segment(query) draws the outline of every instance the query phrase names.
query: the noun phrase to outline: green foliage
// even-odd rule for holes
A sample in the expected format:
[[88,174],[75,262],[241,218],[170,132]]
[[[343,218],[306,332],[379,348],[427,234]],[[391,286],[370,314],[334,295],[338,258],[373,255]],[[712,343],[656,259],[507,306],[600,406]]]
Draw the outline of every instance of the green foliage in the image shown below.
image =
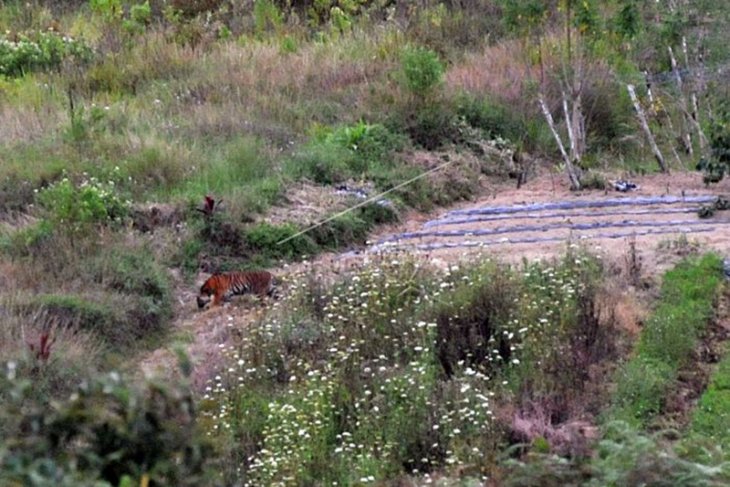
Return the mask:
[[[266,257],[275,259],[282,258],[292,258],[299,257],[316,253],[316,245],[306,234],[291,238],[300,231],[294,224],[288,223],[277,225],[266,223],[260,223],[247,229],[245,233],[245,239],[247,243],[253,251],[261,253]],[[282,244],[278,243],[288,238],[292,239]]]
[[65,177],[59,181],[50,185],[38,192],[37,199],[46,212],[48,219],[61,230],[76,232],[88,229],[90,225],[119,223],[127,216],[129,208],[129,202],[120,196],[113,181],[104,182],[94,177],[86,178],[76,185],[69,178]]
[[27,306],[30,311],[38,311],[52,318],[62,325],[94,333],[103,339],[118,343],[129,341],[130,337],[126,335],[123,329],[125,318],[119,302],[98,302],[88,296],[71,294],[37,294]]
[[632,39],[637,35],[642,27],[640,10],[636,0],[622,0],[619,4],[619,9],[613,20],[615,32],[621,37],[627,39]]
[[27,34],[17,34],[12,39],[5,36],[0,36],[0,75],[13,77],[20,76],[31,71],[44,69],[57,68],[65,59],[72,58],[81,61],[89,61],[94,51],[81,40],[74,39],[68,36],[50,32],[36,32]]
[[404,76],[405,84],[409,91],[418,97],[425,97],[432,93],[438,87],[442,80],[445,68],[437,53],[429,49],[421,47],[407,48],[402,54],[401,63]]
[[515,112],[514,107],[508,107],[498,102],[494,102],[487,98],[480,98],[465,93],[458,96],[455,103],[457,116],[461,118],[470,126],[484,132],[485,136],[489,138],[500,137],[517,142],[525,137],[526,128],[520,114]]
[[637,353],[643,357],[660,360],[675,367],[681,366],[689,357],[690,353],[712,314],[716,290],[722,281],[722,261],[717,255],[708,254],[700,258],[685,260],[665,274],[662,284],[662,300],[643,330]]
[[532,33],[540,26],[545,19],[548,12],[548,4],[540,0],[502,0],[503,17],[503,21],[509,30],[519,32],[523,32],[527,34]]
[[144,32],[147,25],[151,22],[152,14],[152,10],[148,0],[144,2],[145,3],[132,5],[129,9],[128,18],[123,21],[122,26],[129,33],[138,35]]
[[589,254],[571,246],[562,260],[551,264],[525,263],[521,293],[522,297],[517,303],[518,308],[511,318],[507,334],[493,345],[503,360],[519,359],[512,371],[512,382],[524,407],[529,408],[531,404],[541,404],[547,414],[559,419],[590,379],[587,373],[590,366],[614,357],[617,331],[612,320],[601,316],[598,304],[603,273],[601,262]]
[[15,257],[21,257],[30,255],[51,242],[53,235],[53,225],[44,219],[35,224],[27,226],[14,232],[10,232],[2,238],[0,238],[0,249]]
[[730,354],[726,353],[725,357],[721,360],[713,374],[707,389],[700,398],[698,403],[692,414],[691,431],[710,439],[726,450],[730,445]]
[[272,0],[255,0],[253,6],[253,14],[256,34],[261,35],[270,30],[279,30],[283,23],[283,16],[280,10]]
[[121,18],[123,11],[121,0],[90,0],[90,4],[92,11],[102,16],[106,21],[110,21]]
[[317,183],[330,185],[352,178],[363,178],[372,179],[371,173],[381,167],[389,167],[394,165],[395,154],[406,146],[406,138],[380,124],[368,124],[360,122],[354,125],[340,127],[330,131],[325,129],[313,139],[304,150],[294,155],[286,164],[285,171],[295,179],[306,177]]
[[704,172],[703,180],[705,184],[716,183],[720,181],[724,178],[725,174],[730,172],[730,104],[724,101],[710,127],[709,134],[710,150],[711,150],[709,159],[701,159],[697,165],[696,169]]
[[608,187],[608,181],[604,175],[596,171],[585,171],[581,176],[580,179],[581,188],[588,190],[590,189],[603,190]]
[[662,408],[669,388],[676,376],[678,369],[689,360],[691,354],[712,313],[715,294],[722,280],[722,260],[714,254],[707,254],[699,258],[695,257],[686,259],[665,274],[663,279],[661,300],[643,329],[635,356],[620,369],[617,376],[617,392],[613,400],[613,406],[605,418],[620,418],[638,426],[645,426]]
[[617,390],[612,400],[613,404],[610,414],[611,418],[623,420],[635,426],[641,426],[644,421],[661,412],[664,400],[674,378],[675,368],[660,361],[641,358],[637,358],[628,362],[620,368],[617,377]]
[[625,422],[615,421],[607,425],[604,437],[599,443],[597,455],[591,466],[595,469],[594,478],[586,485],[593,486],[649,485],[669,485],[718,486],[727,483],[730,478],[730,471],[726,466],[715,466],[683,460],[672,450],[665,447],[659,436],[646,436]]
[[[349,274],[330,288],[318,276],[287,275],[288,294],[281,305],[286,312],[271,316],[251,327],[239,346],[224,351],[233,367],[230,376],[216,379],[203,406],[209,414],[209,429],[237,437],[235,457],[243,460],[243,469],[230,473],[229,481],[271,486],[288,478],[292,484],[326,483],[344,485],[388,481],[402,472],[426,472],[443,465],[479,461],[489,444],[493,425],[489,417],[489,381],[482,373],[460,366],[448,381],[441,379],[435,359],[436,324],[418,318],[419,305],[427,307],[442,293],[444,301],[469,286],[461,276],[445,277],[441,286],[414,262],[381,262],[375,267]],[[219,416],[222,407],[231,413]]]
[[122,382],[116,373],[83,382],[70,397],[49,406],[32,400],[33,382],[23,377],[16,377],[13,364],[8,364],[9,369],[0,376],[0,395],[3,401],[0,423],[4,432],[0,441],[0,483],[4,485],[63,486],[87,485],[115,487],[121,485],[138,484],[191,486],[203,484],[207,478],[204,467],[211,448],[202,440],[195,425],[195,410],[190,394],[182,388],[170,388],[148,382],[139,390],[131,389]]

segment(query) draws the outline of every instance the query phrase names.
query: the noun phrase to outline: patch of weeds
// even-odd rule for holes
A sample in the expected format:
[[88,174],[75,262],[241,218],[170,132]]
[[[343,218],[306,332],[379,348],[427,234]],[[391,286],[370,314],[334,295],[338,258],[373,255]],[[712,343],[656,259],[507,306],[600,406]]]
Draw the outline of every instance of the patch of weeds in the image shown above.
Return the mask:
[[[290,259],[307,255],[314,255],[318,249],[316,244],[307,234],[294,237],[300,230],[295,224],[287,223],[278,225],[266,223],[261,223],[250,227],[245,232],[245,240],[247,244],[253,252],[257,252],[268,258],[275,259],[286,258]],[[290,239],[286,242],[281,244],[278,243],[286,239]]]
[[295,179],[306,178],[320,184],[330,185],[352,178],[369,178],[369,174],[373,167],[378,165],[393,166],[395,154],[406,146],[406,138],[382,125],[360,122],[353,125],[339,127],[333,130],[322,129],[309,144],[300,152],[294,155],[285,165],[285,172]]
[[37,31],[39,32],[17,33],[11,38],[6,35],[0,37],[0,75],[11,76],[21,76],[25,73],[35,70],[47,69],[59,66],[66,58],[74,58],[80,61],[87,61],[91,59],[94,51],[82,40],[74,39],[69,36],[60,34],[50,31]]
[[580,178],[580,183],[582,188],[588,190],[594,189],[595,190],[605,190],[608,186],[608,182],[605,176],[598,172],[590,170],[582,174]]
[[692,432],[710,439],[724,448],[730,447],[730,355],[725,348],[725,356],[718,365],[712,376],[710,383],[700,399],[693,413],[690,427]]
[[470,126],[480,130],[489,138],[500,137],[515,141],[522,140],[526,135],[526,126],[514,109],[486,99],[481,99],[465,93],[458,96],[455,102],[455,113]]
[[306,178],[318,184],[331,185],[346,180],[350,175],[350,160],[355,158],[349,149],[337,146],[333,147],[322,144],[314,144],[300,151],[285,163],[285,172],[294,179]]
[[426,150],[432,151],[440,148],[447,144],[458,143],[462,140],[459,120],[448,103],[443,102],[411,107],[405,107],[392,123],[402,131],[407,134],[414,143]]
[[425,98],[432,94],[440,85],[443,79],[445,68],[437,53],[429,49],[421,47],[412,47],[404,50],[401,56],[401,66],[403,74],[403,81],[408,90],[414,95],[421,98]]
[[65,231],[76,232],[88,230],[90,226],[99,224],[103,225],[118,224],[128,215],[130,202],[120,195],[113,181],[102,181],[92,176],[82,179],[77,185],[66,177],[57,182],[50,185],[38,192],[37,199],[39,203],[45,210],[48,220],[57,227]]
[[89,295],[71,294],[39,294],[32,299],[24,306],[30,312],[41,313],[58,323],[63,327],[75,328],[89,332],[112,344],[130,344],[132,340],[124,330],[128,327],[125,323],[124,306],[120,301],[115,302],[105,301],[103,297],[99,299],[92,299]]
[[135,297],[133,305],[128,312],[130,320],[141,330],[134,334],[139,336],[160,331],[172,314],[171,304],[172,296],[168,277],[164,269],[156,262],[153,254],[148,250],[143,248],[133,249],[124,249],[118,248],[103,253],[96,259],[93,271],[97,279],[105,288],[121,294]]
[[707,254],[701,257],[687,258],[665,273],[662,284],[660,302],[642,330],[641,337],[634,356],[619,371],[617,377],[617,393],[614,398],[612,407],[605,415],[605,419],[621,418],[637,426],[644,426],[662,410],[667,390],[676,377],[677,371],[690,360],[693,351],[711,316],[717,290],[722,281],[722,260],[715,254]]
[[612,401],[613,405],[610,414],[611,419],[619,419],[639,428],[646,417],[651,417],[661,412],[664,398],[674,379],[674,368],[660,361],[645,359],[635,359],[629,361],[620,368],[617,374],[617,389]]
[[0,249],[13,257],[25,257],[35,254],[45,246],[51,243],[53,236],[53,225],[44,219],[36,223],[6,234],[0,238]]

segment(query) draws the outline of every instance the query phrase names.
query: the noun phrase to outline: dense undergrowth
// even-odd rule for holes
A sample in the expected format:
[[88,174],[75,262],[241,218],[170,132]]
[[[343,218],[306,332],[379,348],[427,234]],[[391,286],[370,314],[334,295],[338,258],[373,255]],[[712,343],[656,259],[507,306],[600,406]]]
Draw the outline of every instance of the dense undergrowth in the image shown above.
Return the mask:
[[[727,112],[717,103],[727,89],[714,74],[727,62],[727,10],[722,2],[525,2],[512,0],[471,0],[466,2],[101,0],[0,2],[0,360],[23,382],[3,385],[2,398],[14,398],[2,428],[21,418],[7,434],[33,431],[28,440],[0,445],[1,481],[74,486],[101,477],[112,485],[135,485],[147,476],[157,485],[201,480],[203,446],[180,435],[169,418],[182,421],[191,404],[185,397],[162,412],[156,409],[157,389],[139,391],[83,379],[112,369],[133,367],[138,356],[165,337],[175,308],[174,289],[202,272],[267,266],[364,243],[375,226],[399,221],[408,210],[428,210],[479,195],[483,177],[514,178],[522,182],[534,172],[534,159],[559,159],[554,140],[535,100],[542,93],[563,135],[571,128],[562,110],[569,74],[581,73],[583,115],[575,126],[586,131],[583,159],[579,163],[585,187],[606,184],[602,171],[628,173],[656,170],[625,89],[627,81],[637,85],[660,150],[674,156],[672,168],[690,167],[700,160],[709,181],[723,178],[727,159]],[[608,305],[597,297],[606,275],[593,259],[572,254],[556,265],[526,263],[522,269],[484,263],[483,268],[451,270],[446,277],[427,272],[411,262],[387,263],[323,288],[316,278],[290,284],[297,291],[250,334],[229,350],[231,371],[208,394],[204,427],[218,449],[214,463],[227,481],[310,483],[321,477],[344,485],[462,471],[465,476],[500,478],[496,465],[503,441],[548,445],[553,451],[577,455],[560,426],[581,414],[597,415],[599,397],[587,408],[579,401],[596,369],[617,356]],[[615,410],[641,424],[654,410],[700,330],[711,301],[703,288],[682,288],[677,302],[661,304],[635,357],[621,370],[652,390],[620,389]],[[696,428],[705,432],[714,424],[702,413],[724,405],[722,380],[715,382],[698,410]],[[670,69],[667,46],[679,54],[685,38],[684,88],[678,87]],[[657,442],[616,427],[616,437],[629,435],[638,458],[647,449],[661,456]],[[387,190],[385,196],[297,236],[302,229]],[[708,142],[694,135],[687,144],[679,133],[698,120]],[[108,438],[108,425],[96,416],[111,408],[119,415]],[[686,341],[676,333],[689,322],[695,334]],[[690,94],[699,94],[699,113],[690,114]],[[690,313],[683,292],[699,293]],[[708,260],[689,280],[713,272]],[[161,435],[161,451],[144,450]],[[642,71],[649,71],[651,98]]]
[[470,268],[451,267],[444,273],[437,273],[412,260],[393,257],[326,286],[321,275],[293,276],[287,284],[291,291],[284,303],[223,350],[228,362],[208,388],[202,402],[209,434],[228,451],[221,464],[227,482],[248,485],[280,485],[316,483],[346,485],[411,478],[428,481],[432,473],[461,471],[475,480],[497,474],[497,460],[513,426],[504,420],[506,409],[516,408],[517,414],[529,417],[538,409],[552,418],[545,427],[567,421],[588,380],[585,370],[611,357],[616,334],[599,301],[601,268],[592,257],[572,251],[560,262],[512,268],[488,261]]

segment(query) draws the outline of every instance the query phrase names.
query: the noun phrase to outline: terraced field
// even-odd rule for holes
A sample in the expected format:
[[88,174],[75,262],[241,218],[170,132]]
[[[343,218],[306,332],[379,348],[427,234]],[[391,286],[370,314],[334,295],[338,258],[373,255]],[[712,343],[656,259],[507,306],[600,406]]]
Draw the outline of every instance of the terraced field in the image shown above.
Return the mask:
[[723,192],[724,187],[704,189],[695,175],[678,175],[674,181],[665,175],[649,178],[635,191],[628,193],[597,191],[575,194],[560,190],[550,191],[545,189],[546,181],[535,181],[533,190],[509,191],[489,199],[483,199],[406,227],[402,230],[378,236],[367,250],[371,253],[401,251],[445,255],[461,255],[473,251],[486,252],[508,258],[531,258],[549,255],[564,249],[566,242],[583,242],[594,248],[610,253],[625,251],[625,241],[630,238],[648,258],[661,257],[662,242],[668,243],[679,238],[724,251],[730,241],[730,213],[719,212],[711,218],[701,219],[696,211],[703,205],[711,205]]

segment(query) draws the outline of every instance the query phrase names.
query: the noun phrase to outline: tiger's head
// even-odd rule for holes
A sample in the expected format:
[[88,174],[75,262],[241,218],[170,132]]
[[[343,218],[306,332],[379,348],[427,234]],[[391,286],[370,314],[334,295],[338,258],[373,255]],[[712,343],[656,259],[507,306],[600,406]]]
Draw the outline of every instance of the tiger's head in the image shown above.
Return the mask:
[[197,296],[197,300],[198,308],[203,309],[211,300],[211,296],[215,295],[215,287],[212,278],[210,278],[201,286],[199,295]]

